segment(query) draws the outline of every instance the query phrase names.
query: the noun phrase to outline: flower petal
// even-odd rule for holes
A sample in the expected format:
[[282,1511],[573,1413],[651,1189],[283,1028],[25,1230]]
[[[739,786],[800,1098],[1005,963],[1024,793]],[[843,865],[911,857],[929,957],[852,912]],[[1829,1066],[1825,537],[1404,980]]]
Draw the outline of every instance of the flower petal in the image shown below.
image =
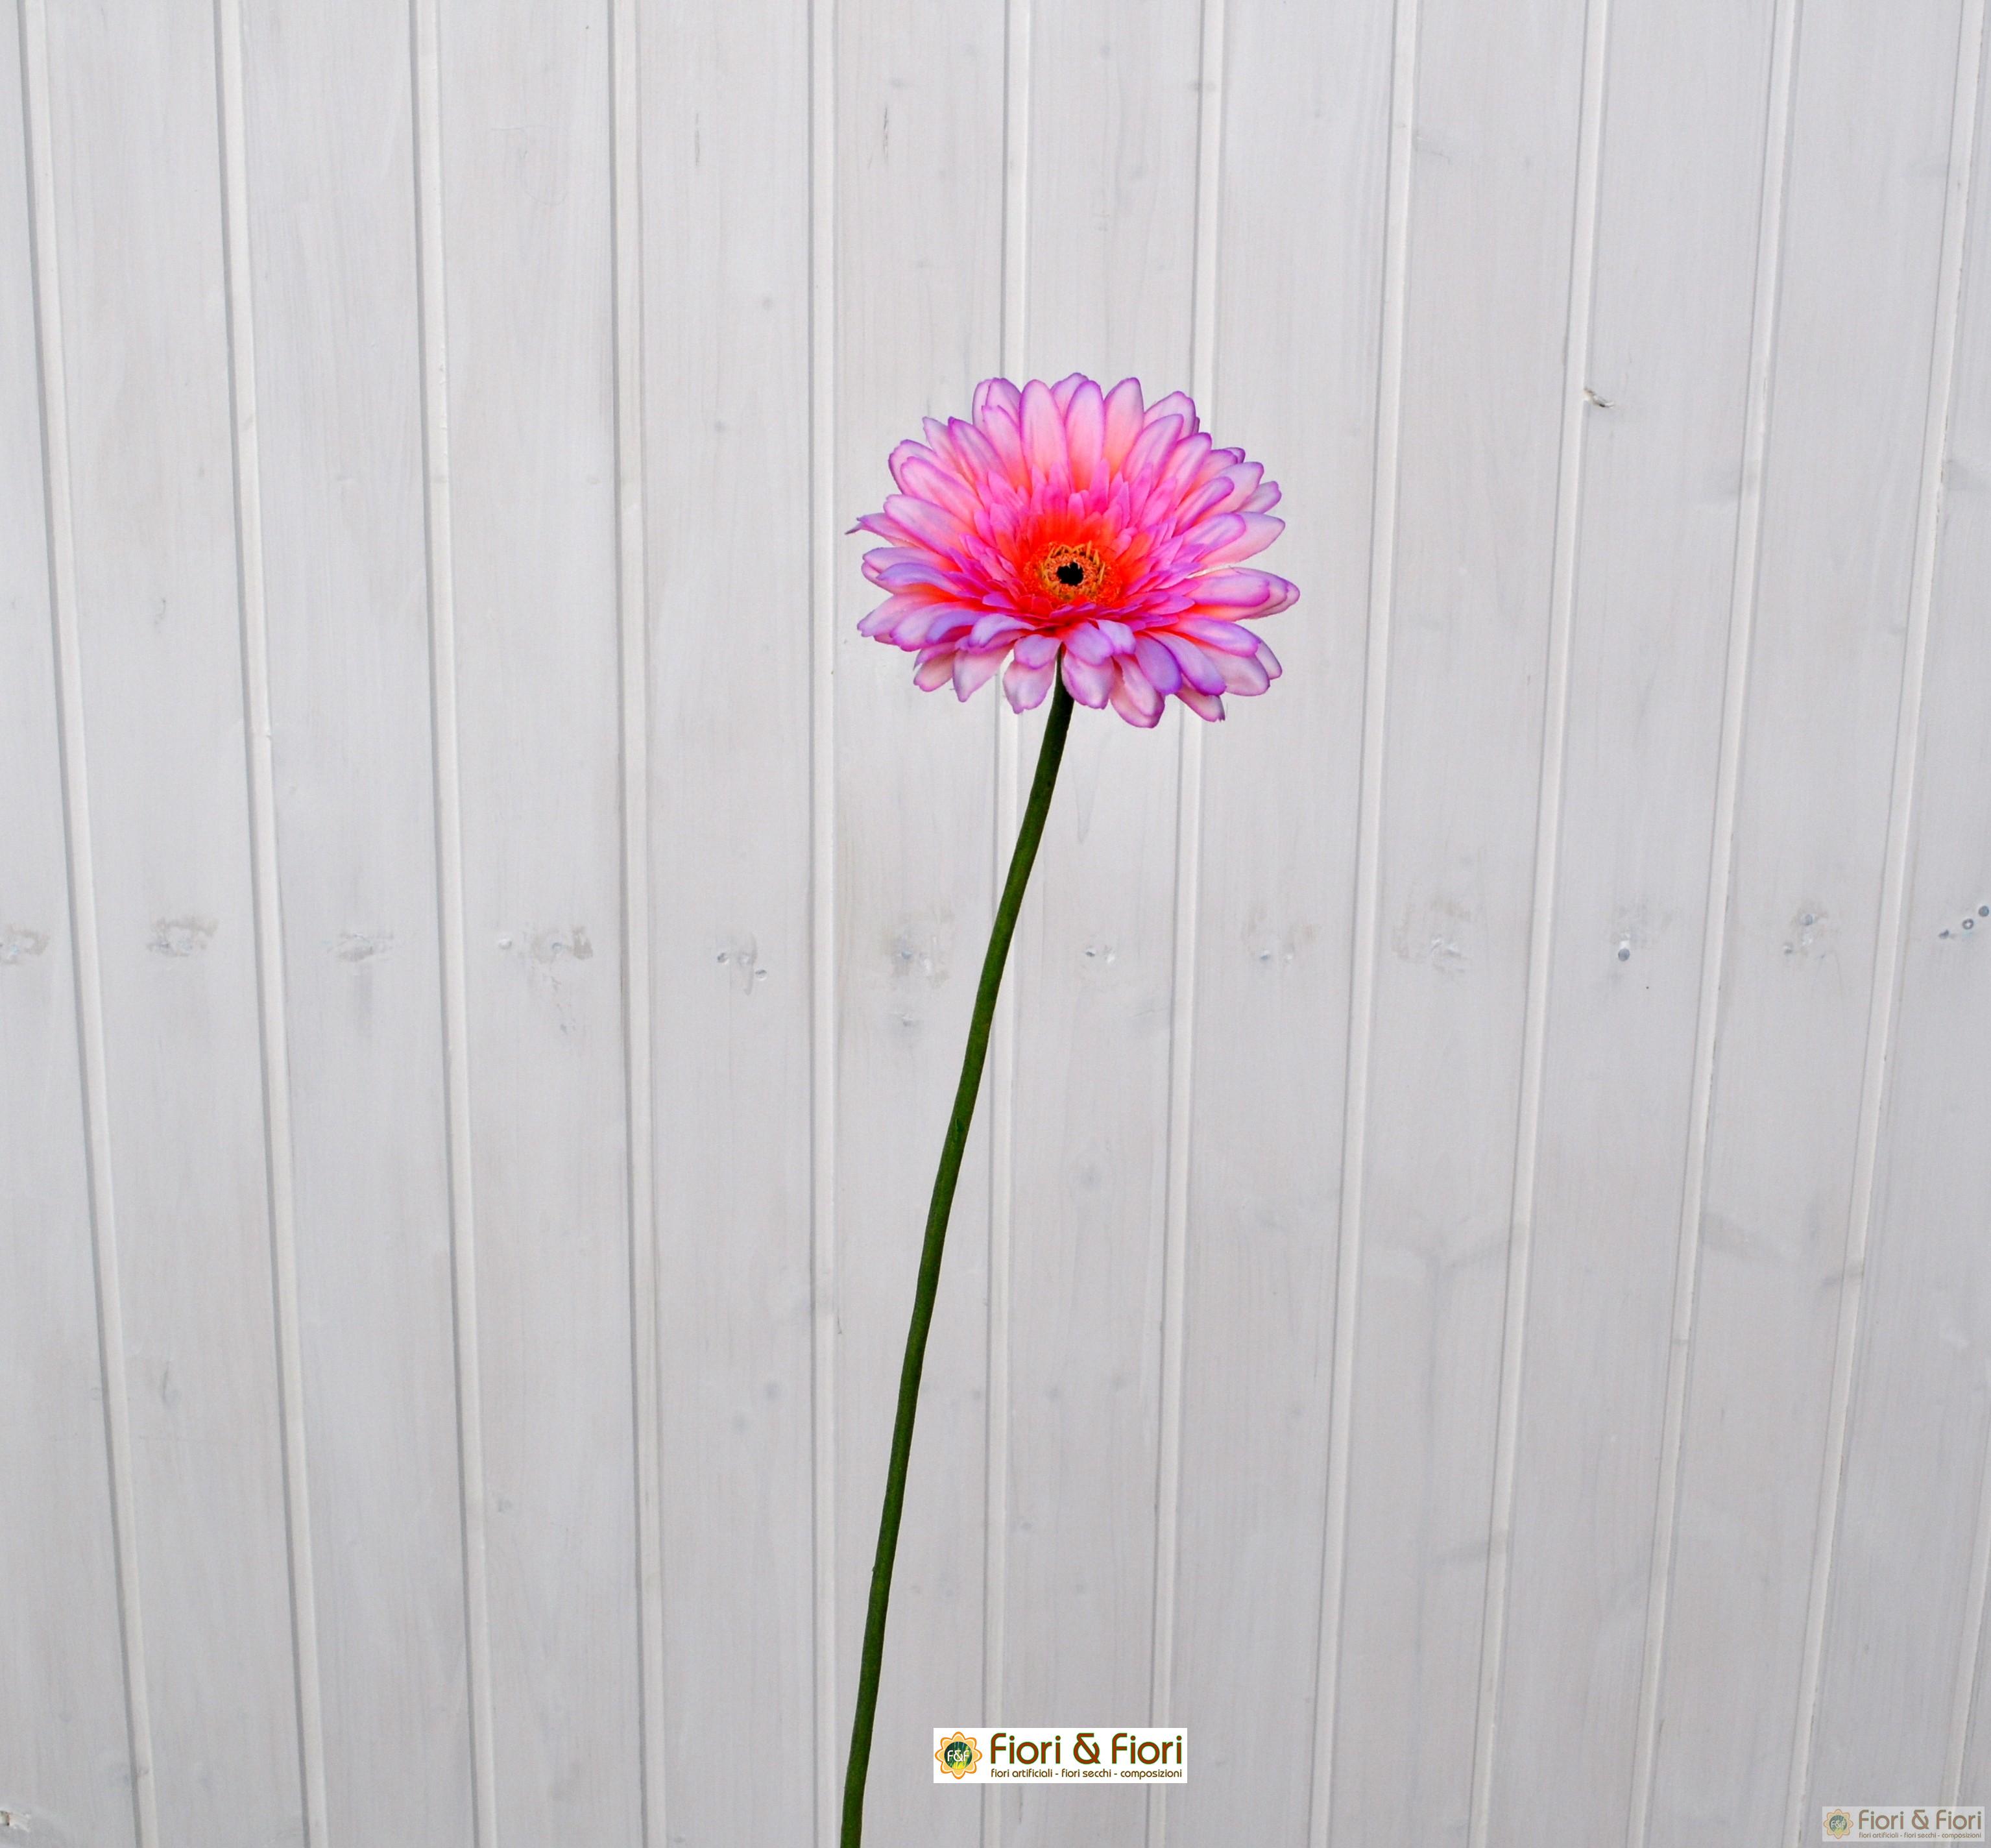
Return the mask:
[[1074,373],[1050,387],[1053,400],[1061,417],[1068,413],[1070,405],[1077,393],[1087,381],[1083,373]]
[[1212,723],[1222,721],[1225,716],[1221,696],[1203,693],[1186,685],[1178,691],[1176,696],[1184,706],[1204,720]]
[[1055,662],[1060,645],[1056,635],[1043,631],[1036,631],[1023,638],[1016,645],[1015,655],[1017,660],[1032,668],[1050,665]]
[[1234,562],[1254,555],[1271,544],[1284,529],[1284,522],[1271,516],[1261,513],[1233,513],[1220,516],[1223,520],[1242,522],[1243,531],[1238,536],[1215,546],[1203,555],[1203,563],[1212,566]]
[[982,380],[975,388],[972,402],[974,421],[982,424],[985,408],[992,404],[999,404],[1014,415],[1017,414],[1021,398],[1017,387],[1006,378],[996,377]]
[[918,660],[914,676],[915,685],[922,691],[933,691],[947,682],[951,677],[956,652],[950,645],[923,651]]
[[886,516],[917,542],[938,553],[951,555],[962,536],[960,523],[940,507],[927,500],[908,495],[896,495],[887,497],[884,508]]
[[1194,434],[1200,427],[1193,400],[1185,393],[1179,391],[1169,394],[1147,409],[1146,424],[1151,429],[1159,420],[1172,415],[1181,417],[1184,434]]
[[1158,633],[1153,638],[1171,654],[1180,668],[1183,682],[1207,696],[1221,693],[1225,684],[1223,675],[1213,656],[1191,638],[1174,631]]
[[979,650],[963,649],[955,654],[952,665],[952,678],[958,699],[965,702],[996,674],[1009,651],[1006,645]]
[[1135,639],[1134,653],[1142,672],[1159,693],[1165,696],[1176,692],[1183,682],[1183,669],[1175,656],[1160,641],[1144,634]]
[[1176,618],[1172,628],[1215,652],[1246,658],[1254,657],[1260,644],[1256,634],[1237,623],[1215,618],[1190,615]]
[[1143,427],[1144,414],[1141,388],[1138,380],[1129,377],[1117,384],[1104,401],[1104,458],[1108,471],[1118,472]]
[[1269,687],[1271,676],[1257,659],[1224,654],[1214,657],[1224,676],[1226,692],[1247,696],[1261,694]]
[[1297,588],[1283,578],[1254,569],[1220,570],[1191,578],[1185,587],[1193,595],[1197,610],[1220,608],[1250,611],[1261,617],[1288,607],[1298,598]]
[[1115,683],[1109,697],[1114,710],[1127,722],[1144,729],[1151,728],[1159,722],[1165,701],[1133,661],[1124,657],[1116,659]]
[[1101,474],[1105,440],[1105,417],[1104,403],[1098,385],[1088,379],[1082,381],[1064,410],[1070,472],[1074,486],[1081,491],[1091,488]]
[[1070,459],[1063,417],[1048,388],[1041,381],[1031,380],[1023,394],[1022,426],[1024,451],[1034,480],[1060,492],[1068,492],[1071,485]]
[[1013,710],[1019,713],[1033,709],[1042,702],[1056,675],[1056,656],[1036,665],[1027,665],[1022,660],[1020,648],[1004,674],[1004,693]]
[[1104,708],[1117,679],[1111,669],[1089,663],[1067,650],[1062,658],[1062,673],[1065,684],[1077,702],[1095,710]]
[[1093,621],[1081,621],[1064,632],[1063,640],[1068,654],[1093,666],[1104,666],[1111,660],[1115,652],[1110,640]]
[[1183,424],[1179,417],[1169,417],[1156,420],[1151,417],[1128,452],[1122,468],[1122,474],[1130,480],[1138,482],[1158,471],[1183,432]]

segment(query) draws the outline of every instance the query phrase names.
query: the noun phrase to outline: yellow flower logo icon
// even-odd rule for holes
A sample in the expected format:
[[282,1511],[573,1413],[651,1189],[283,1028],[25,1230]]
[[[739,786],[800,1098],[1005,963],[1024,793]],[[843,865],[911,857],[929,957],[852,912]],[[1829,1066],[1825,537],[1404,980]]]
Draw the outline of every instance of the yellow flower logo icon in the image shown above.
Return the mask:
[[942,1770],[958,1781],[975,1772],[983,1755],[975,1738],[958,1731],[941,1742],[934,1755]]

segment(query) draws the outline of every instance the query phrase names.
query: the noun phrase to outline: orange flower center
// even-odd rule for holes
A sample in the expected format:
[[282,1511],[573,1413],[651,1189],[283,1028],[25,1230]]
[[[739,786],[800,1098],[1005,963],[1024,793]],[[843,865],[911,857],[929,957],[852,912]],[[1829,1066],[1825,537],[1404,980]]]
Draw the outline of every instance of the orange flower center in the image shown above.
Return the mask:
[[1090,543],[1080,544],[1058,543],[1048,546],[1036,562],[1036,572],[1044,589],[1053,597],[1065,603],[1097,596],[1107,580],[1108,569],[1097,547]]

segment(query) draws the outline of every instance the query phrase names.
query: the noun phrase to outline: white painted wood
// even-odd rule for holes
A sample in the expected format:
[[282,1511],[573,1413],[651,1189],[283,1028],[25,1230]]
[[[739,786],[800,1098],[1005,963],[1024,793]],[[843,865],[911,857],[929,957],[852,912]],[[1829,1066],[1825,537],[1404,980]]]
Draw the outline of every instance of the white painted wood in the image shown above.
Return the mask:
[[80,1065],[50,582],[27,148],[18,35],[0,36],[0,1293],[8,1330],[0,1350],[0,1570],[11,1636],[0,1653],[0,1808],[16,1809],[76,1839],[126,1845],[135,1841],[114,1526],[93,1259],[92,1212]]
[[1853,6],[1805,9],[1799,31],[1760,563],[1692,1352],[1648,1839],[1667,1846],[1708,1836],[1795,1840],[1788,1787],[1807,1700],[1805,1635],[1816,1555],[1833,1537],[1819,1521],[1843,1290],[1859,1286],[1846,1268],[1904,652],[1947,178],[1959,9],[1942,6],[1883,22]]
[[[1264,628],[1286,675],[1264,699],[1238,703],[1203,742],[1202,855],[1188,1180],[1179,1547],[1173,1673],[1161,1719],[1224,1741],[1183,1791],[1167,1795],[1169,1839],[1305,1842],[1312,1794],[1312,1736],[1333,1335],[1343,1070],[1322,1053],[1343,1043],[1349,1006],[1367,586],[1394,35],[1387,9],[1261,8],[1232,2],[1224,54],[1225,109],[1215,228],[1214,391],[1208,418],[1220,443],[1243,444],[1281,485],[1288,531],[1267,562],[1303,587],[1302,604]],[[1276,162],[1287,179],[1274,189],[1261,177]]]
[[[1985,290],[1991,218],[1981,120],[1980,6],[1965,8],[1961,128],[1977,131],[1975,168],[1967,196],[1954,175],[1956,247],[1945,250],[1942,290],[1962,289],[1965,318],[1938,328],[1930,388],[1942,489],[1914,579],[1929,598],[1925,702],[1906,883],[1903,951],[1889,1087],[1867,1254],[1862,1337],[1852,1400],[1806,1812],[1883,1779],[1938,1792],[1985,1788],[1981,1757],[1961,1780],[1982,1618],[1984,1449],[1991,1428],[1984,1232],[1991,1200],[1991,1158],[1970,1047],[1982,1043],[1991,987],[1980,971],[1976,936],[1990,929],[1991,872],[1986,872],[1983,723],[1991,655],[1972,590],[1984,581],[1986,526],[1969,474],[1991,431],[1984,366],[1991,307]],[[1873,1724],[1874,1690],[1885,1690],[1894,1724]]]
[[[1574,1843],[1622,1839],[1629,1825],[1658,1476],[1720,755],[1757,262],[1771,7],[1713,7],[1683,30],[1680,9],[1614,0],[1609,12],[1595,288],[1588,367],[1571,391],[1584,424],[1576,539],[1568,726],[1520,1401],[1504,1641],[1479,1719],[1494,1780],[1483,1840]],[[1681,134],[1680,97],[1693,95],[1693,132]]]
[[[1009,1440],[1002,1717],[1149,1710],[1154,1615],[1179,729],[1176,715],[1149,733],[1085,710],[1076,716],[1011,968],[1016,992],[1013,1222],[1009,1264]],[[1034,9],[1031,26],[1028,262],[1023,356],[1026,375],[1054,380],[1079,368],[1108,380],[1137,375],[1151,401],[1189,383],[1198,124],[1199,9],[1179,0],[1089,0],[1088,5]],[[999,1806],[997,1843],[1116,1847],[1144,1839],[1145,1809],[1107,1790],[1012,1793]],[[1023,728],[1023,774],[1034,761],[1041,715]]]
[[450,1226],[431,758],[412,107],[407,8],[379,4],[332,19],[251,5],[241,19],[247,218],[242,250],[255,336],[255,420],[295,1171],[296,1240],[323,1724],[326,1834],[348,1839],[387,1816],[441,1846],[471,1840],[470,1755],[451,1324]]
[[682,1843],[819,1840],[812,1235],[812,650],[810,37],[804,9],[757,3],[710,10],[647,6],[643,14],[645,449],[651,616],[651,776],[665,1566],[666,1839]]
[[575,10],[444,5],[438,16],[437,87],[446,384],[460,840],[444,830],[443,853],[460,853],[468,1040],[458,1050],[468,1101],[475,1288],[457,1315],[475,1319],[495,1840],[546,1836],[620,1843],[639,1839],[642,1805],[630,1239],[621,993],[619,682],[608,19]]
[[1419,36],[1397,522],[1389,665],[1390,698],[1382,768],[1378,923],[1368,1089],[1360,1257],[1330,1839],[1464,1842],[1468,1829],[1530,927],[1560,449],[1584,15],[1573,7],[1462,8],[1427,0]]
[[136,1594],[142,1610],[153,1761],[145,1809],[156,1814],[158,1839],[250,1844],[298,1833],[303,1817],[261,1067],[233,471],[213,17],[204,7],[50,8],[46,22],[56,216],[49,230],[60,264],[66,403],[83,730],[100,745],[87,757],[104,1033],[105,1095],[130,1424]]
[[[880,596],[857,568],[872,539],[859,533],[839,541],[836,717],[839,896],[836,1189],[839,1292],[836,1725],[839,1796],[906,1326],[932,1178],[950,1108],[1009,837],[995,832],[996,688],[966,706],[914,689],[909,657],[887,655],[854,632]],[[975,383],[1002,369],[1004,7],[852,2],[841,9],[838,56],[836,497],[839,530],[893,492],[884,458],[925,417],[967,416]],[[1002,1066],[992,1062],[958,1189],[925,1375],[893,1599],[870,1788],[896,1795],[871,1800],[866,1836],[883,1848],[968,1848],[981,1837],[980,1804],[931,1782],[931,1728],[1002,1717],[984,1704],[983,1639],[996,1509],[987,1510],[991,1130]]]
[[[957,1205],[900,1560],[869,1820],[878,1848],[1801,1841],[1822,1802],[1991,1795],[1991,1404],[1979,951],[1985,941],[1986,220],[1980,0],[1880,10],[1839,1],[1024,1],[356,5],[21,4],[0,78],[0,1799],[52,1843],[832,1845],[913,1260],[996,887],[1041,724],[912,691],[904,660],[863,642],[856,516],[880,500],[889,448],[996,371],[1183,385],[1286,487],[1285,679],[1213,731],[1078,716]],[[972,1795],[931,1782],[933,1724],[1152,1718],[1192,1730],[1186,1791]]]

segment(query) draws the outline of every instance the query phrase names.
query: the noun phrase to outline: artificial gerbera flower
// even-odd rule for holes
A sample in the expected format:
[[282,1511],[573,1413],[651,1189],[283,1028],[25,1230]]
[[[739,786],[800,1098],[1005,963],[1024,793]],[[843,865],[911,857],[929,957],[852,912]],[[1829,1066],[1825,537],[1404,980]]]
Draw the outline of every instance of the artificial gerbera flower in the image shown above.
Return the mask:
[[1145,408],[1139,383],[1128,378],[1104,393],[1096,382],[1076,373],[1054,385],[990,379],[975,389],[972,421],[925,420],[926,443],[902,442],[889,460],[899,492],[856,526],[887,542],[864,556],[865,575],[890,595],[859,625],[861,633],[917,654],[916,684],[929,691],[949,682],[964,700],[1006,666],[1003,689],[1018,712],[1040,703],[1060,667],[1074,699],[1146,728],[1157,723],[1169,694],[1207,720],[1224,717],[1223,694],[1260,694],[1281,671],[1269,647],[1244,623],[1290,607],[1299,593],[1284,578],[1239,566],[1276,539],[1284,523],[1270,514],[1280,491],[1241,450],[1215,448],[1186,396],[1177,392]]

